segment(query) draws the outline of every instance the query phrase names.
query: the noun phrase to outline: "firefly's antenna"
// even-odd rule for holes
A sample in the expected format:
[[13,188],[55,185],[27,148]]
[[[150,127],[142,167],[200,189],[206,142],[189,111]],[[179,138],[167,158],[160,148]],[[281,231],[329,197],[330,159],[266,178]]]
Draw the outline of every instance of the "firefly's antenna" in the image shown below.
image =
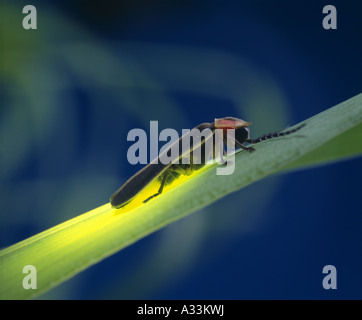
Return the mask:
[[280,132],[274,132],[266,134],[265,134],[255,139],[249,139],[245,141],[251,144],[254,144],[270,139],[285,136],[293,133],[299,130],[305,126],[306,124],[304,123],[292,130],[284,132],[278,131]]

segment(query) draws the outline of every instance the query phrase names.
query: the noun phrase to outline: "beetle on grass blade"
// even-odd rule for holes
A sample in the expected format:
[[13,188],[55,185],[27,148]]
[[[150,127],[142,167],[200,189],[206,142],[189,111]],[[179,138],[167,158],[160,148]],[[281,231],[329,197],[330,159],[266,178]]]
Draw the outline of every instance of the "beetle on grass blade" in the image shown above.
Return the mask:
[[[249,152],[256,151],[253,147],[244,144],[255,144],[270,139],[285,136],[293,133],[305,126],[303,124],[291,130],[283,132],[274,132],[263,135],[255,139],[250,139],[250,134],[248,126],[252,124],[243,120],[232,117],[224,117],[226,118],[217,119],[212,123],[204,123],[195,127],[196,136],[192,134],[192,131],[184,135],[176,141],[149,164],[129,179],[111,196],[110,200],[112,207],[118,209],[123,207],[130,203],[137,195],[149,185],[158,179],[160,186],[156,193],[143,200],[143,204],[162,193],[165,186],[170,184],[182,175],[189,175],[193,172],[202,168],[210,158],[223,157],[225,151],[224,146],[227,148],[235,146]],[[222,133],[222,140],[216,138],[217,131]],[[167,157],[170,161],[166,164],[159,160]],[[172,151],[178,149],[177,155],[172,157]],[[210,141],[216,148],[207,148]],[[229,135],[230,129],[234,130],[234,137]],[[188,148],[184,148],[185,142],[189,142]],[[181,161],[186,159],[188,161]]]

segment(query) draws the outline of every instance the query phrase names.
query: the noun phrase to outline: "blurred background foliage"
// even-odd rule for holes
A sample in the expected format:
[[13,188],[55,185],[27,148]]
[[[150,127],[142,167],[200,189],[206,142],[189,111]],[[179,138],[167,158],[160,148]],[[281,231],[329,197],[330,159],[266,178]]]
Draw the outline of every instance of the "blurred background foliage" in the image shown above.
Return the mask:
[[[296,123],[361,92],[361,4],[357,1],[335,2],[338,12],[338,30],[326,31],[322,27],[324,1],[307,1],[302,5],[285,1],[131,1],[77,1],[55,2],[33,1],[38,17],[38,30],[23,30],[22,25],[24,1],[5,1],[0,4],[1,33],[0,52],[0,143],[0,176],[1,248],[5,247],[105,203],[116,189],[141,167],[128,164],[126,154],[131,143],[126,140],[128,131],[135,128],[149,129],[149,120],[159,120],[159,130],[191,128],[203,122],[212,122],[215,117],[234,116],[253,122],[252,137]],[[50,299],[139,299],[207,298],[226,299],[255,298],[329,298],[332,294],[321,287],[323,265],[334,264],[342,274],[344,289],[334,293],[333,297],[361,297],[361,249],[361,202],[357,186],[362,178],[360,158],[312,170],[268,178],[227,197],[203,210],[169,226],[89,269],[43,296]]]

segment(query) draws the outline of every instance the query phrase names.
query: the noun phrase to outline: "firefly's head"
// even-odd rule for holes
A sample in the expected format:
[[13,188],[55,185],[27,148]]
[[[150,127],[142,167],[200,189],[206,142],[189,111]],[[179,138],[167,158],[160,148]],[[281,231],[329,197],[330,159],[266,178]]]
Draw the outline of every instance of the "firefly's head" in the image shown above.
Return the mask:
[[248,126],[252,124],[251,122],[247,122],[241,119],[236,118],[232,117],[224,117],[226,118],[215,119],[214,123],[214,127],[217,129],[223,129],[226,134],[226,129],[234,129],[235,131],[235,139],[241,143],[242,143],[247,140],[250,139],[250,134]]

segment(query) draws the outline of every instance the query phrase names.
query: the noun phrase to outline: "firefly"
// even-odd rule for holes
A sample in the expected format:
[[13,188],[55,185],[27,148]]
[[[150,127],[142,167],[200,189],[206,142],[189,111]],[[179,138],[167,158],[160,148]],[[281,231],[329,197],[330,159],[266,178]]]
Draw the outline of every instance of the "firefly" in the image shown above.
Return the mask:
[[[156,158],[128,180],[111,196],[110,200],[112,207],[118,209],[123,207],[130,203],[139,193],[156,180],[160,182],[160,187],[156,193],[143,200],[143,204],[147,202],[161,194],[165,186],[171,184],[182,175],[189,175],[195,171],[204,167],[209,158],[214,158],[218,156],[223,156],[223,151],[219,152],[216,150],[224,150],[224,147],[228,148],[232,145],[248,152],[254,152],[255,148],[251,146],[266,140],[285,136],[294,133],[304,127],[303,124],[291,130],[268,133],[261,136],[255,139],[250,138],[249,126],[253,123],[232,117],[224,117],[226,118],[215,119],[213,123],[203,123],[195,127],[202,137],[195,143],[195,139],[190,140],[191,134],[189,133],[182,136]],[[170,159],[169,164],[159,160],[163,157],[169,156],[172,152],[172,148],[177,148],[181,151],[176,153],[177,155]],[[216,131],[222,132],[222,140],[216,139]],[[217,143],[214,148],[206,148],[208,142]],[[186,141],[189,141],[189,147],[186,151],[182,148]],[[230,136],[229,129],[234,130],[234,137]],[[188,159],[187,163],[179,160]],[[205,130],[207,134],[202,134]]]

